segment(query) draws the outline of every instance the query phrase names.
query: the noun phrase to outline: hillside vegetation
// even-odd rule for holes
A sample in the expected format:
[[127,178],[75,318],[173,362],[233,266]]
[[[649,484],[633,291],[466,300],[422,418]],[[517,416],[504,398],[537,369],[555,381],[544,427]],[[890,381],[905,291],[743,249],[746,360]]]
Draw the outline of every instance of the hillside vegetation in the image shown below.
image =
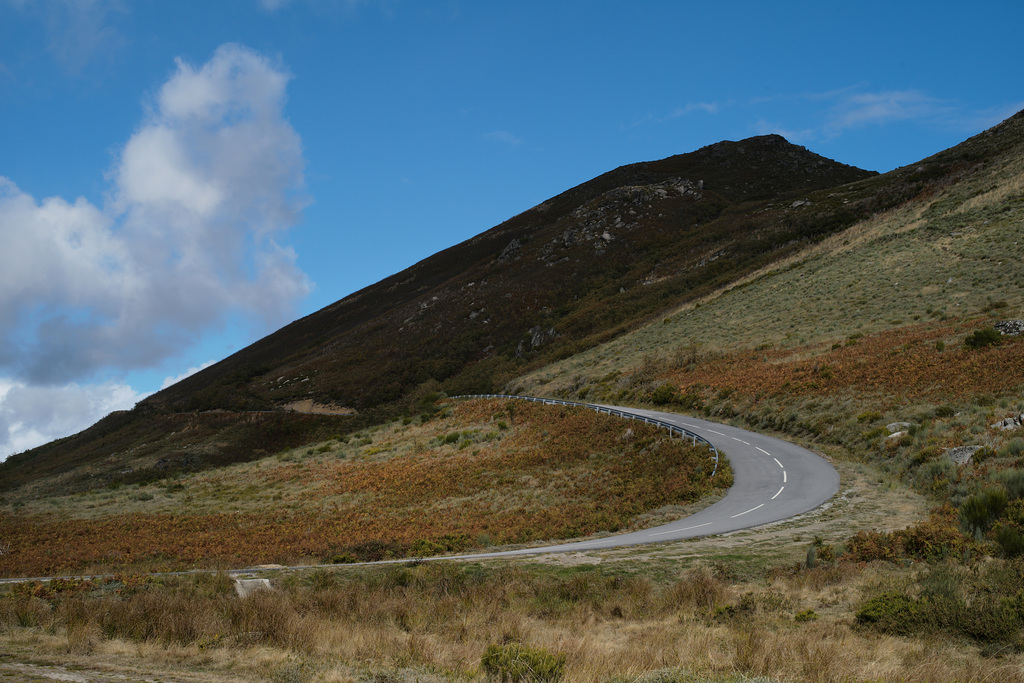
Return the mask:
[[[1024,481],[1024,431],[992,427],[1024,412],[1024,336],[1004,336],[991,328],[1001,320],[1024,318],[1024,198],[1024,117],[1019,114],[997,128],[921,163],[914,170],[953,160],[986,159],[959,180],[855,226],[697,305],[686,307],[642,329],[516,381],[514,390],[603,401],[652,402],[844,449],[846,457],[864,459],[959,510],[969,531],[997,543],[997,551],[1014,557],[1024,552],[1023,490],[1014,482]],[[973,523],[966,512],[992,489],[1006,498]],[[944,453],[962,445],[979,447],[968,465],[961,466]]]
[[30,486],[12,496],[0,521],[0,537],[16,551],[0,555],[0,577],[251,566],[262,563],[300,564],[341,563],[424,556],[612,532],[681,516],[685,506],[731,486],[731,473],[724,463],[712,480],[709,452],[642,423],[631,423],[581,408],[554,408],[520,401],[454,402],[433,419],[398,422],[302,448],[281,451],[274,457],[190,475],[179,474],[133,485],[117,482],[105,489],[40,499]]
[[[489,393],[530,367],[539,367],[612,338],[679,303],[706,294],[907,197],[945,176],[945,168],[917,177],[880,181],[877,175],[828,160],[773,135],[736,142],[725,142],[664,160],[630,165],[596,178],[299,321],[71,439],[38,448],[0,464],[0,489],[61,474],[69,487],[104,487],[126,470],[162,465],[187,472],[252,459],[257,450],[233,446],[269,438],[274,449],[322,439],[325,433],[351,433],[406,414],[417,416],[437,393]],[[357,412],[349,417],[331,416],[330,425],[285,413],[269,421],[253,411],[280,411],[302,399]],[[227,410],[231,415],[214,418],[227,439],[205,429],[182,433],[179,425],[196,421],[175,414]]]
[[[140,679],[396,682],[409,680],[595,681],[1024,681],[1024,429],[1012,420],[1024,413],[1024,336],[1001,335],[995,325],[1024,317],[1024,112],[955,147],[882,176],[851,169],[769,136],[614,170],[301,321],[89,431],[9,459],[0,469],[0,547],[3,572],[233,566],[237,562],[337,561],[338,566],[264,571],[275,590],[239,600],[227,574],[156,578],[129,573],[101,578],[25,583],[0,594],[0,642],[16,663],[61,676],[76,671],[129,671]],[[540,558],[349,567],[351,559],[434,554],[650,525],[685,514],[729,480],[703,480],[707,457],[640,425],[582,411],[498,401],[444,402],[442,393],[486,389],[649,407],[697,415],[783,436],[831,457],[841,475],[841,494],[820,509],[791,521],[716,538]],[[279,411],[301,398],[357,415],[304,415]]]

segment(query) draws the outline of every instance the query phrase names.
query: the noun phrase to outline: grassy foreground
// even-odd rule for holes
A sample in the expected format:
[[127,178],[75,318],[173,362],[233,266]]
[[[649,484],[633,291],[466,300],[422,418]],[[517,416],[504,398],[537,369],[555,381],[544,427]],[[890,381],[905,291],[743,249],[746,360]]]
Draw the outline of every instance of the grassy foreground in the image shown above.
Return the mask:
[[[746,578],[730,575],[727,563],[681,569],[655,580],[631,562],[568,566],[425,563],[378,569],[338,569],[273,575],[274,590],[236,598],[230,578],[223,574],[151,580],[123,577],[105,582],[24,585],[0,598],[0,648],[16,657],[31,651],[33,663],[44,671],[119,672],[179,680],[356,681],[477,680],[514,672],[509,645],[526,643],[514,652],[535,670],[551,673],[522,680],[613,681],[729,681],[752,680],[869,681],[1024,681],[1019,633],[999,629],[969,607],[983,599],[984,586],[1005,583],[1021,588],[1024,565],[1000,560],[976,575],[955,566],[935,565],[908,572],[890,564],[830,563],[814,567],[777,567]],[[935,621],[913,639],[902,626],[874,619],[878,600],[906,590],[962,606],[964,628],[956,632]],[[504,652],[506,659],[486,661],[486,653]]]

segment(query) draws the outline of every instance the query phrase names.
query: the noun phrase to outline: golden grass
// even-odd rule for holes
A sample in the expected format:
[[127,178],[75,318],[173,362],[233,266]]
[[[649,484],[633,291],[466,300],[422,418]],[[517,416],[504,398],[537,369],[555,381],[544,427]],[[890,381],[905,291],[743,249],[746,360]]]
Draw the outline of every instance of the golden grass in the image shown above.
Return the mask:
[[[35,662],[75,661],[78,666],[203,670],[211,681],[227,675],[309,681],[338,681],[372,675],[403,681],[425,676],[448,680],[479,680],[480,657],[488,644],[515,641],[567,656],[566,681],[578,683],[618,680],[739,680],[741,676],[800,681],[1024,681],[1024,655],[982,657],[974,645],[950,639],[919,640],[880,635],[853,627],[852,614],[866,593],[906,578],[891,566],[846,566],[779,572],[747,582],[728,582],[707,569],[692,570],[662,584],[614,572],[468,568],[445,565],[420,566],[278,577],[276,590],[243,600],[182,581],[124,596],[57,599],[34,626],[17,626],[8,610],[0,609],[0,647],[25,659],[28,642]],[[185,629],[171,611],[193,611]],[[800,622],[793,616],[812,608],[818,619]]]

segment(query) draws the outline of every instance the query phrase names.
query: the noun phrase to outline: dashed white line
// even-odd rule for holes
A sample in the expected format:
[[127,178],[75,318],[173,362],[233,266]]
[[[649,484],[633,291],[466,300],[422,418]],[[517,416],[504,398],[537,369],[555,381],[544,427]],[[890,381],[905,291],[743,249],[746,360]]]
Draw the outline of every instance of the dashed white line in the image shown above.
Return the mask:
[[750,445],[749,442],[747,442],[743,440],[736,437],[731,437],[732,439],[737,441],[746,445]]
[[707,431],[721,436],[725,436],[725,434],[714,430],[708,429]]
[[662,535],[690,530],[710,525],[713,523],[711,522],[702,524],[688,527],[680,529],[674,529],[660,532],[650,533],[649,536],[655,536]]
[[747,514],[756,510],[764,506],[764,502],[755,507],[741,513],[735,514],[737,515],[732,515],[731,518],[735,518]]
[[772,496],[771,500],[773,500],[781,494],[785,487],[786,486],[782,486],[776,494]]
[[[762,448],[758,447],[754,447],[758,450],[765,454],[770,456],[771,454],[767,451]],[[778,463],[777,459],[776,460]]]
[[787,474],[786,470],[783,470],[783,483],[786,483],[787,481]]
[[779,467],[784,469],[784,467],[780,461],[776,458],[772,457],[775,461],[779,466]]

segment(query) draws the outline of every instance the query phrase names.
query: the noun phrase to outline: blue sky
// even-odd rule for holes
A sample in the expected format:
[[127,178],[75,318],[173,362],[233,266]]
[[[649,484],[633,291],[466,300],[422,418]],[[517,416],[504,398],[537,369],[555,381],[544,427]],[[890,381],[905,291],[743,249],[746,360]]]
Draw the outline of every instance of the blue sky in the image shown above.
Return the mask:
[[0,0],[0,314],[0,457],[76,431],[278,328],[618,165],[684,153],[718,141],[775,132],[837,161],[884,172],[959,143],[1024,107],[1024,80],[1019,51],[1024,4],[1008,0],[969,4],[946,2],[490,2],[407,0],[235,0],[173,3],[120,0]]

